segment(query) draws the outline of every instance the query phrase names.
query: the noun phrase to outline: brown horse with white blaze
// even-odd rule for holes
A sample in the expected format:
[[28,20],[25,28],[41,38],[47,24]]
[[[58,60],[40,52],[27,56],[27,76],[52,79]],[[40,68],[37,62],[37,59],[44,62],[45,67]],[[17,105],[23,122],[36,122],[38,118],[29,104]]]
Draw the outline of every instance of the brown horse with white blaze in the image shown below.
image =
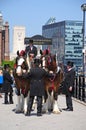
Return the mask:
[[45,102],[43,106],[42,110],[44,113],[48,111],[53,111],[53,113],[60,113],[60,109],[59,111],[57,100],[58,102],[58,90],[62,81],[63,81],[63,73],[60,67],[58,65],[57,67],[56,57],[55,55],[49,54],[48,55],[44,55],[42,58],[43,62],[42,60],[43,63],[42,64],[45,70],[46,69],[51,73],[53,73],[53,77],[51,78],[46,78],[44,79],[45,83]]
[[23,77],[23,75],[22,77],[23,73],[27,73],[28,71],[28,66],[26,60],[23,56],[19,56],[17,63],[16,68],[15,68],[13,73],[16,86],[16,90],[17,100],[17,105],[15,111],[17,113],[24,112],[25,115],[27,112],[27,107],[28,103],[27,105],[29,96],[30,83],[30,79],[29,81],[28,79]]

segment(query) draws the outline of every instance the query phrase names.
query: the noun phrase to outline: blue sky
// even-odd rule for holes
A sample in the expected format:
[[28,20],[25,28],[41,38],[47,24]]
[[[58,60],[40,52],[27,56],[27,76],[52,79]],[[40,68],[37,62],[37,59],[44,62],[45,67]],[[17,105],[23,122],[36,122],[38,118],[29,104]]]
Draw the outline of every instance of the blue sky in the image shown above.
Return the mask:
[[38,34],[42,34],[42,25],[43,25],[47,22],[50,17],[55,17],[57,22],[65,20],[77,20],[81,21],[83,16],[82,14],[81,5],[84,3],[86,3],[86,0],[0,0],[0,10],[2,13],[4,21],[8,21],[9,22],[10,30],[10,46],[12,46],[12,34],[13,26],[18,25],[22,26],[21,25],[26,27],[26,36],[30,36],[28,37]]

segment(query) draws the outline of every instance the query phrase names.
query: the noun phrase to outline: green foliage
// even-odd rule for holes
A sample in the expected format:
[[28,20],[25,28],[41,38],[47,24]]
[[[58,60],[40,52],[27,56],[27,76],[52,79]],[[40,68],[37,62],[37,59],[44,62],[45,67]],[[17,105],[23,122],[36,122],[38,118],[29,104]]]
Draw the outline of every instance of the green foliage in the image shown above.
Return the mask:
[[16,60],[11,60],[13,61],[4,61],[2,62],[2,66],[6,65],[4,64],[9,64],[11,68],[12,69],[13,69],[15,61]]

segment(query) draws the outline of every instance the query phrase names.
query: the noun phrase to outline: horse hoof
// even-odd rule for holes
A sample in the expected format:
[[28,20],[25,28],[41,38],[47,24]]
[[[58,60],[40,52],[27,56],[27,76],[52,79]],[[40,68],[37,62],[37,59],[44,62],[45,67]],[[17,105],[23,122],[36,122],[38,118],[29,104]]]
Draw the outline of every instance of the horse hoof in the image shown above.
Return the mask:
[[23,115],[28,116],[28,112]]
[[41,112],[44,114],[47,112],[43,111]]
[[58,109],[60,110],[61,113],[62,111],[62,109]]
[[62,112],[58,111],[53,111],[54,114],[60,114]]
[[26,116],[30,116],[32,114],[30,112],[26,112],[25,115]]
[[16,114],[20,114],[22,112],[20,111],[15,111]]
[[48,112],[52,112],[54,110],[52,109],[48,109]]

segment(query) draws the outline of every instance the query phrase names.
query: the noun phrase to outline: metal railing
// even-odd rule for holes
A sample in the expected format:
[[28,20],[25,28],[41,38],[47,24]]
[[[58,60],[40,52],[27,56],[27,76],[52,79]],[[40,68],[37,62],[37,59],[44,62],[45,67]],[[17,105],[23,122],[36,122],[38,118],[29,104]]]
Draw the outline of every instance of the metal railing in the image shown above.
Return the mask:
[[74,97],[84,102],[86,102],[86,84],[85,79],[86,77],[83,75],[79,75],[75,77],[75,81],[74,90],[73,98]]

